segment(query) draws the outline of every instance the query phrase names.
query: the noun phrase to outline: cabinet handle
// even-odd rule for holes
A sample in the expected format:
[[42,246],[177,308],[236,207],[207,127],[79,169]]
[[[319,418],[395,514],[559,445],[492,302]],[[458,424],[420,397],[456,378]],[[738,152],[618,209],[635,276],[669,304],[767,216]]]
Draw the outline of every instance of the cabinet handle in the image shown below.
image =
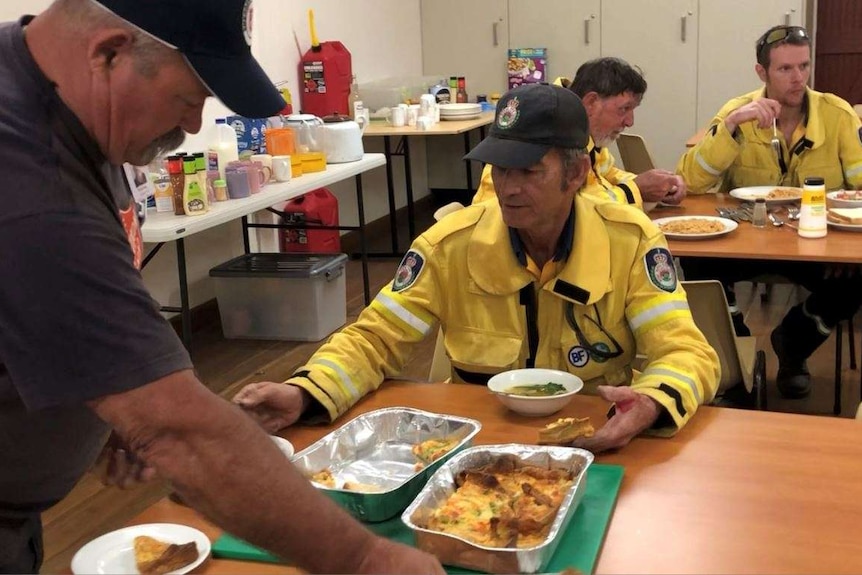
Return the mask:
[[589,45],[590,43],[590,19],[585,17],[584,22],[584,41],[585,45]]
[[686,42],[687,30],[687,17],[688,16],[684,15],[681,18],[681,42],[684,43]]
[[492,25],[493,46],[496,47],[499,45],[498,36],[498,27],[499,23],[495,21]]

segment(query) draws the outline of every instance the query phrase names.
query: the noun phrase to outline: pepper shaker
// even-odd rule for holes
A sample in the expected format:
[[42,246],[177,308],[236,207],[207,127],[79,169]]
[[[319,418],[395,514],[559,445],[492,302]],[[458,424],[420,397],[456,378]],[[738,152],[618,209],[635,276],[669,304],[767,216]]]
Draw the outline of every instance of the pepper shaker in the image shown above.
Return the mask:
[[763,228],[766,226],[767,216],[767,208],[765,198],[757,198],[754,205],[752,217],[752,224],[754,227]]

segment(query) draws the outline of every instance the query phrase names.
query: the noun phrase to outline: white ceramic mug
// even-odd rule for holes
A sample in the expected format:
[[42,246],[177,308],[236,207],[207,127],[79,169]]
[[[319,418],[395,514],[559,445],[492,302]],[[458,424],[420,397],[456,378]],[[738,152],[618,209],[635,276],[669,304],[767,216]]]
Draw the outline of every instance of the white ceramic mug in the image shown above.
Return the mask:
[[417,119],[416,124],[417,130],[421,131],[425,131],[429,130],[434,120],[430,117],[425,116],[421,116]]
[[405,106],[404,108],[400,107],[394,107],[390,109],[390,114],[388,118],[388,123],[394,127],[403,127],[406,122],[406,113],[407,109]]
[[287,182],[291,180],[291,156],[281,155],[279,156],[274,156],[271,158],[273,174],[277,182]]
[[409,106],[407,111],[406,120],[407,125],[412,127],[416,125],[419,115],[420,107],[417,103]]
[[267,171],[271,180],[272,176],[273,167],[272,164],[272,155],[268,154],[253,154],[250,158],[252,162],[259,162]]

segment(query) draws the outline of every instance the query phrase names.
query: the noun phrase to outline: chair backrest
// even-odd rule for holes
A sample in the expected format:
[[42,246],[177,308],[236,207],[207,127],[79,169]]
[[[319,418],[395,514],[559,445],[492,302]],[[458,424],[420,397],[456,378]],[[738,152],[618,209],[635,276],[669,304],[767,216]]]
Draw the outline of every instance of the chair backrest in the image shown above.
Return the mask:
[[721,283],[716,280],[705,280],[703,281],[685,281],[681,282],[686,292],[689,305],[695,323],[704,335],[707,341],[715,350],[719,358],[721,369],[721,379],[719,383],[719,394],[740,382],[745,381],[732,320],[728,308],[727,300]]
[[644,141],[642,137],[635,134],[621,133],[616,142],[624,169],[635,174],[639,174],[654,169],[655,166]]

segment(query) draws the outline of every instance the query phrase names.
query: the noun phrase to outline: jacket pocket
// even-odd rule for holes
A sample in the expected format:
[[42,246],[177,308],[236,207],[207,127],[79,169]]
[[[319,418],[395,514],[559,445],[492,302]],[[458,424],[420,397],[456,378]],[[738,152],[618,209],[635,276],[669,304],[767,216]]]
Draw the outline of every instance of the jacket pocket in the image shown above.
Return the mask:
[[447,355],[458,378],[468,383],[486,383],[489,377],[503,371],[519,367],[519,361],[523,344],[522,338],[472,329],[454,329],[450,328],[446,330],[444,342]]

